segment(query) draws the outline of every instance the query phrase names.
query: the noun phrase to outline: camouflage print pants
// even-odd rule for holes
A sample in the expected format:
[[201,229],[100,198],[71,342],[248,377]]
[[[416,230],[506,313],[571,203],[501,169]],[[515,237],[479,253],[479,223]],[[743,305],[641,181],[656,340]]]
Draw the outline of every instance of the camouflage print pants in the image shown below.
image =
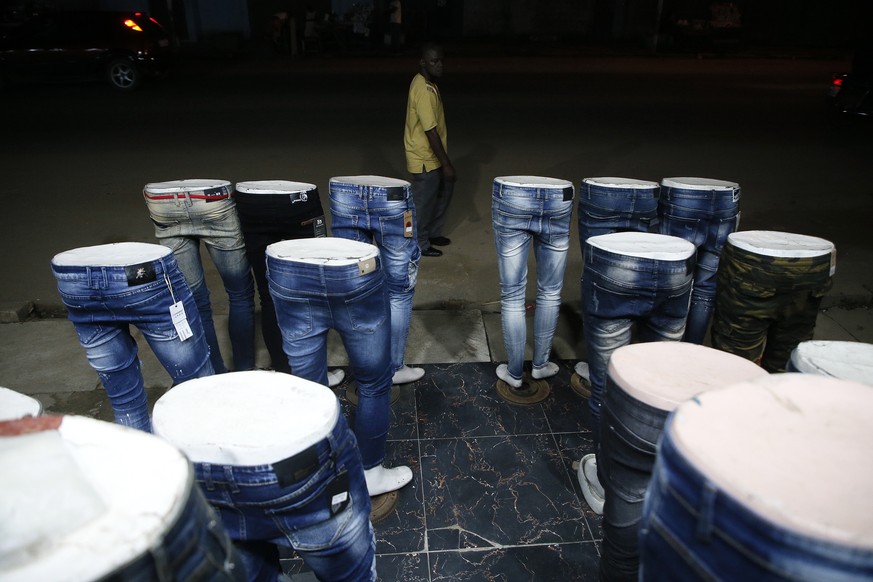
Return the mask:
[[814,257],[794,258],[763,256],[726,244],[718,272],[718,289],[711,333],[713,348],[737,355],[758,363],[769,372],[783,372],[794,348],[801,342],[812,339],[815,324],[822,298],[831,286],[831,254]]

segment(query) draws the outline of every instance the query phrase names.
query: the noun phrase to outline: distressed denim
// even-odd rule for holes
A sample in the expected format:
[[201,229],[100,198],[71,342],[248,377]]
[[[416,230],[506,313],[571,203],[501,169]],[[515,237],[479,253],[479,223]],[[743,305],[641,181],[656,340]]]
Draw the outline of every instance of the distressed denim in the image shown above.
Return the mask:
[[[278,463],[270,465],[240,466],[194,463],[196,478],[206,497],[219,513],[225,528],[239,551],[250,582],[276,581],[281,574],[277,546],[293,548],[320,580],[357,582],[376,579],[375,564],[375,537],[369,518],[371,506],[355,438],[341,413],[330,434],[314,446],[318,459],[311,473],[294,477],[284,474]],[[348,494],[344,501],[337,503],[336,495]]]
[[[209,349],[194,299],[172,252],[160,258],[133,266],[69,266],[52,263],[52,270],[57,282],[59,293],[90,364],[97,372],[113,408],[116,423],[147,431],[152,431],[137,344],[130,332],[131,324],[139,329],[175,384],[194,378],[214,374]],[[193,337],[181,341],[172,321],[169,307],[176,302],[182,302]],[[129,284],[128,272],[143,268],[151,274],[143,284]]]
[[662,180],[659,213],[661,234],[676,236],[689,241],[697,247],[697,258],[688,319],[684,341],[702,345],[714,311],[717,283],[717,273],[722,251],[730,234],[737,229],[739,213],[740,189],[737,183],[691,178],[678,178]]
[[234,195],[244,237],[247,258],[252,268],[260,302],[262,335],[271,360],[271,367],[278,372],[292,373],[282,346],[282,337],[275,314],[275,309],[266,278],[266,246],[284,240],[320,237],[327,236],[324,212],[317,187],[311,184],[284,181],[238,182]]
[[[210,293],[206,283],[200,252],[200,242],[204,244],[221,278],[229,300],[228,330],[233,353],[234,369],[238,371],[255,369],[254,328],[254,285],[249,262],[246,257],[243,236],[234,200],[230,198],[211,200],[192,198],[190,192],[183,192],[174,198],[157,200],[145,197],[158,241],[173,251],[193,293],[211,351],[212,364],[217,373],[227,372],[221,353],[213,321]],[[207,181],[183,181],[159,183],[165,185]],[[230,184],[224,187],[230,195]],[[146,185],[147,190],[154,185]]]
[[578,225],[580,246],[584,254],[584,244],[588,237],[624,231],[657,232],[659,185],[655,182],[622,178],[585,178],[580,185],[578,207]]
[[[505,348],[508,356],[508,371],[513,378],[521,380],[526,341],[525,302],[528,268],[528,256],[532,243],[537,266],[536,276],[537,288],[534,327],[533,368],[541,368],[548,363],[559,312],[569,241],[570,220],[573,208],[573,188],[571,183],[547,178],[526,177],[495,178],[492,193],[492,220],[498,260],[501,291],[501,317]],[[533,185],[521,185],[524,180]]]
[[[391,353],[392,373],[403,368],[421,252],[416,241],[415,210],[409,183],[401,180],[370,176],[332,177],[330,184],[331,231],[333,236],[374,244],[379,248],[390,302],[391,320]],[[410,212],[411,222],[406,225],[403,215]],[[376,182],[383,185],[368,185]]]
[[812,340],[819,307],[823,298],[831,286],[831,257],[828,253],[817,257],[790,258],[758,255],[729,243],[725,247],[718,274],[718,288],[711,332],[712,347],[758,363],[770,373],[783,372],[793,350],[802,342]]
[[584,337],[590,370],[591,394],[589,405],[592,421],[592,434],[596,443],[600,438],[600,414],[609,358],[616,349],[631,342],[632,329],[636,326],[638,341],[680,341],[684,332],[689,304],[694,264],[693,257],[686,260],[664,260],[636,257],[607,251],[585,242],[582,288],[582,308]]
[[771,581],[794,580],[811,582],[868,580],[873,578],[873,552],[816,539],[787,529],[761,517],[730,495],[722,492],[678,450],[671,433],[671,426],[676,417],[675,413],[669,416],[659,445],[657,458],[643,507],[640,541],[640,581],[665,581],[706,579]]
[[358,402],[355,430],[365,470],[380,465],[384,457],[390,418],[390,392],[393,373],[390,358],[390,313],[384,273],[378,256],[375,269],[362,275],[357,264],[339,265],[316,264],[278,258],[271,256],[268,248],[267,277],[284,341],[283,346],[295,375],[327,386],[327,338],[329,329],[335,329],[339,334],[349,358],[351,371],[358,383]]

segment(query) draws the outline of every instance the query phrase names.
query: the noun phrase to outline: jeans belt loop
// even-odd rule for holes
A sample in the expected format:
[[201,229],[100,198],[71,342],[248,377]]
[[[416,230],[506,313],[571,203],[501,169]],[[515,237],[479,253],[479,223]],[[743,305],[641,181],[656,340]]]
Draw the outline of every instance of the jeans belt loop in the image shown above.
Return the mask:
[[713,527],[714,506],[718,492],[716,486],[708,481],[704,483],[701,495],[701,505],[699,508],[699,515],[695,534],[698,540],[708,543],[711,538]]
[[210,491],[214,490],[214,484],[212,476],[211,463],[202,463],[200,464],[203,474],[203,478],[204,484],[207,490]]
[[240,492],[240,488],[235,481],[232,466],[226,465],[223,468],[223,469],[226,482],[232,492],[236,494]]

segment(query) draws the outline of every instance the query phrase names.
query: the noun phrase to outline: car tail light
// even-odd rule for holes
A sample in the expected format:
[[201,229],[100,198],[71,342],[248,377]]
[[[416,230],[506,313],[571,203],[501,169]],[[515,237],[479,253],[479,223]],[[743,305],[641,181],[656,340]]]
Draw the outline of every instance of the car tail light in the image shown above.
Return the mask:
[[844,78],[842,75],[838,75],[834,74],[832,78],[832,86],[837,87],[842,87],[842,86],[844,82]]
[[126,19],[123,24],[132,30],[139,32],[142,32],[142,28],[133,20],[131,19]]

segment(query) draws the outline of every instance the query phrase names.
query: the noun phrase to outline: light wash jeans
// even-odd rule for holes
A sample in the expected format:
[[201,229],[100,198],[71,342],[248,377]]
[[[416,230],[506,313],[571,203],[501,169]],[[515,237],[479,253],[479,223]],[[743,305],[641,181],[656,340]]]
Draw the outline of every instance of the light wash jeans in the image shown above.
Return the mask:
[[670,428],[676,415],[669,415],[659,444],[653,474],[644,500],[640,537],[640,580],[651,581],[697,580],[706,579],[770,581],[829,581],[844,582],[873,579],[873,552],[816,539],[774,524],[721,491],[677,450]]
[[[333,236],[374,244],[379,248],[387,286],[391,316],[391,355],[392,373],[403,368],[421,252],[416,241],[416,219],[410,184],[400,180],[366,176],[360,177],[336,177],[330,180],[330,206],[332,218],[331,231]],[[394,186],[366,185],[368,181],[399,184]],[[411,223],[405,224],[405,215],[411,218]]]
[[[116,423],[151,432],[152,428],[137,345],[129,330],[132,324],[139,329],[175,384],[191,379],[214,374],[209,349],[194,299],[173,255],[169,253],[162,258],[137,265],[108,267],[51,265],[59,293],[90,364],[98,374],[113,408]],[[170,307],[175,301],[183,304],[189,326],[194,335],[182,342],[172,322]],[[131,274],[141,269],[148,274],[143,284],[130,284]]]
[[609,359],[616,349],[631,342],[632,332],[636,324],[638,341],[678,341],[682,339],[688,312],[694,265],[693,257],[686,260],[659,260],[632,256],[610,252],[586,242],[582,283],[583,330],[590,370],[591,394],[589,405],[592,422],[592,435],[596,443],[600,440],[600,415]]
[[390,360],[390,313],[384,273],[377,256],[375,270],[362,275],[357,264],[343,265],[326,265],[281,259],[268,255],[267,262],[267,277],[284,341],[283,345],[294,375],[327,386],[327,337],[329,329],[335,329],[339,334],[349,358],[351,371],[358,384],[358,401],[355,431],[365,470],[380,465],[384,458],[390,419],[390,393],[393,371]]
[[[271,465],[247,466],[226,466],[195,462],[196,479],[210,503],[218,509],[224,526],[240,553],[250,582],[276,581],[281,573],[277,545],[293,548],[320,580],[357,582],[375,580],[375,537],[369,518],[371,506],[355,438],[343,416],[339,415],[335,426],[329,435],[299,455]],[[306,465],[311,466],[311,472],[296,469]],[[297,460],[304,454],[311,456],[311,464],[308,459]]]
[[571,183],[550,179],[527,177],[532,186],[522,185],[522,181],[495,179],[492,192],[492,220],[498,260],[501,291],[501,317],[505,348],[508,356],[508,371],[513,378],[521,380],[526,341],[525,302],[529,251],[532,243],[537,266],[537,288],[534,326],[533,369],[541,368],[548,363],[559,312],[569,241],[570,220],[573,208],[573,188]]
[[691,184],[682,188],[673,180],[666,179],[662,182],[659,212],[661,234],[680,237],[694,244],[697,249],[697,258],[688,319],[684,340],[691,343],[702,345],[714,311],[717,285],[717,273],[721,255],[730,233],[736,231],[739,212],[740,189],[737,184],[709,180],[710,186]]
[[183,195],[172,199],[153,200],[146,198],[150,216],[155,225],[155,233],[160,243],[172,249],[193,293],[211,351],[212,364],[217,373],[227,372],[220,350],[213,321],[209,290],[206,284],[200,253],[200,243],[203,242],[222,280],[229,299],[229,315],[228,328],[233,354],[234,370],[241,371],[254,369],[255,361],[254,283],[246,252],[239,219],[233,198],[212,200],[194,199]]

